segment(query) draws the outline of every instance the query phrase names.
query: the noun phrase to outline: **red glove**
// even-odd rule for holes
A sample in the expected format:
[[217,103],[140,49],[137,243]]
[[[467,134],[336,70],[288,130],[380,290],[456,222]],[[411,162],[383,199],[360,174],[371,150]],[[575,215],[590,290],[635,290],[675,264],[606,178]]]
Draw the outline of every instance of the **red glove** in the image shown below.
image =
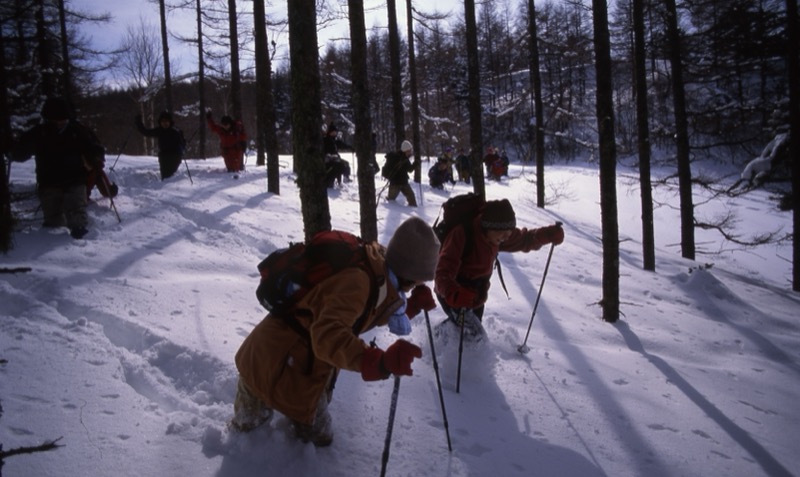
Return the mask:
[[407,299],[406,310],[406,314],[409,318],[413,318],[422,310],[429,311],[437,307],[430,288],[425,285],[419,285],[412,290],[411,296]]
[[365,381],[373,381],[387,379],[390,373],[386,370],[383,364],[383,358],[384,352],[379,348],[373,346],[365,349],[362,356],[361,369],[362,379]]
[[363,353],[361,367],[362,378],[366,381],[373,381],[388,378],[390,374],[413,376],[411,367],[411,363],[415,357],[419,359],[422,355],[421,348],[405,340],[399,339],[387,348],[386,352],[376,347],[367,348]]
[[466,288],[460,287],[453,295],[448,304],[454,308],[474,308],[476,304],[476,300],[478,296],[476,293]]
[[414,358],[422,358],[422,352],[421,348],[409,342],[399,338],[397,341],[388,347],[383,357],[383,363],[386,370],[396,375],[405,375],[409,376],[413,375],[411,364]]
[[539,229],[539,235],[540,233],[544,243],[551,243],[555,245],[560,245],[564,240],[564,233],[563,229],[561,225],[553,225]]

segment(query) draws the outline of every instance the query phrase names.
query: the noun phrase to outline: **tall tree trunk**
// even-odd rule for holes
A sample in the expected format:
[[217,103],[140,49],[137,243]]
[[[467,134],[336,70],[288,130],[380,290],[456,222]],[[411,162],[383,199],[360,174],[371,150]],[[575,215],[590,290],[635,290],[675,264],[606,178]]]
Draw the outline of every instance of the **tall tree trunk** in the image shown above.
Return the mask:
[[257,165],[265,165],[264,153],[266,148],[267,180],[268,192],[280,194],[279,166],[277,134],[275,128],[275,115],[271,68],[267,35],[264,0],[254,0],[254,16],[256,67],[257,123]]
[[242,106],[241,83],[240,65],[239,56],[238,23],[235,0],[228,0],[228,13],[229,25],[231,73],[231,92],[232,112],[235,118],[242,120]]
[[541,208],[545,208],[544,159],[545,152],[544,121],[542,91],[539,50],[538,41],[538,32],[534,0],[528,0],[528,11],[529,17],[528,22],[530,42],[529,61],[529,69],[530,79],[534,97],[535,117],[535,145],[536,167],[537,197],[537,207]]
[[37,55],[38,69],[41,73],[41,90],[43,95],[47,97],[56,96],[59,92],[57,86],[57,80],[55,74],[58,68],[54,63],[53,54],[49,45],[48,34],[44,14],[45,5],[43,0],[36,0],[35,13],[36,33]]
[[0,204],[0,253],[7,253],[13,247],[13,228],[14,222],[11,210],[8,171],[5,158],[11,144],[11,132],[6,71],[6,44],[2,28],[0,28],[0,65],[4,65],[0,69],[0,155],[3,159],[0,163]]
[[798,23],[797,0],[786,0],[787,28],[787,39],[786,50],[787,54],[789,85],[790,131],[789,156],[792,161],[792,193],[793,215],[793,277],[792,286],[794,291],[800,292],[800,158],[800,61],[798,57],[797,45],[800,44],[800,27]]
[[695,260],[694,212],[692,190],[692,179],[685,93],[683,78],[681,39],[675,0],[665,0],[668,42],[670,59],[676,134],[676,146],[679,188],[681,232],[681,242],[682,258]]
[[172,84],[171,75],[171,70],[168,40],[168,33],[166,19],[166,11],[165,0],[159,0],[160,29],[161,35],[162,51],[164,74],[165,102],[166,108],[169,112],[173,112]]
[[393,116],[395,139],[395,150],[399,149],[402,142],[405,138],[404,113],[404,109],[402,101],[402,71],[400,57],[400,44],[396,11],[396,4],[395,0],[387,0],[389,41],[391,78],[391,93],[393,109]]
[[644,15],[643,0],[633,0],[634,54],[634,66],[638,139],[640,192],[642,208],[642,229],[643,269],[655,272],[655,253],[652,190],[651,177],[651,150],[650,145],[646,61],[646,52],[644,32]]
[[161,24],[161,55],[164,59],[164,104],[166,105],[167,111],[172,111],[172,72],[170,71],[169,54],[169,39],[167,31],[167,9],[165,4],[165,0],[158,0],[158,14]]
[[[420,125],[420,118],[417,79],[414,38],[412,0],[406,0],[407,22],[408,48],[409,77],[411,100],[412,140],[417,167],[415,168],[414,181],[421,184],[421,148]],[[422,205],[422,197],[420,197],[420,205]]]
[[199,121],[198,126],[199,150],[199,157],[205,160],[206,156],[205,148],[206,144],[206,124],[205,115],[206,111],[205,90],[205,70],[203,41],[202,20],[201,0],[196,0],[197,45],[198,49],[198,81]]
[[597,82],[596,109],[599,137],[600,177],[600,194],[603,255],[603,276],[602,280],[603,296],[601,300],[604,320],[613,323],[619,319],[619,241],[616,184],[616,155],[614,123],[612,70],[610,40],[608,26],[608,16],[606,0],[592,0],[594,33],[595,65]]
[[478,50],[477,30],[474,0],[465,0],[466,41],[468,68],[468,97],[470,125],[470,147],[471,175],[474,192],[485,198],[485,186],[482,159],[483,144],[482,139],[482,111],[480,89],[480,68]]
[[73,100],[73,82],[70,55],[69,54],[69,41],[66,20],[66,16],[64,0],[58,0],[57,4],[58,8],[61,51],[62,86],[63,96],[71,103]]
[[354,145],[356,153],[358,166],[358,180],[360,215],[360,233],[363,240],[374,241],[378,239],[375,187],[374,172],[372,165],[372,121],[370,111],[370,91],[368,81],[367,52],[367,44],[363,0],[348,0],[351,46],[351,67],[353,107],[355,128]]
[[307,240],[320,231],[331,229],[331,220],[326,185],[324,179],[324,167],[321,136],[322,130],[321,113],[321,93],[316,24],[316,0],[287,0],[288,10],[291,81],[292,118],[292,138],[294,159],[300,195],[305,236]]

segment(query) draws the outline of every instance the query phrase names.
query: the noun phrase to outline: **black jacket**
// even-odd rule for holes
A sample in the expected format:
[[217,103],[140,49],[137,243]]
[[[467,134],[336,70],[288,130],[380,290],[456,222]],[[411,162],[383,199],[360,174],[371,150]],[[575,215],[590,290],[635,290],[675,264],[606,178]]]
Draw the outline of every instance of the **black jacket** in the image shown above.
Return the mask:
[[382,171],[382,175],[389,180],[390,185],[407,185],[409,182],[409,178],[408,173],[414,171],[415,166],[414,165],[406,154],[400,151],[394,151],[386,154],[386,161]]
[[37,181],[42,187],[66,187],[86,184],[88,168],[103,166],[105,151],[94,133],[88,128],[75,121],[69,121],[63,129],[59,129],[55,123],[48,122],[35,126],[20,137],[12,152],[12,158],[16,161],[23,162],[35,156]]
[[136,117],[136,126],[140,133],[148,137],[156,137],[158,141],[158,155],[159,159],[175,159],[180,160],[183,156],[186,144],[182,131],[173,125],[167,128],[163,128],[159,126],[154,128],[146,128],[143,123],[141,117]]

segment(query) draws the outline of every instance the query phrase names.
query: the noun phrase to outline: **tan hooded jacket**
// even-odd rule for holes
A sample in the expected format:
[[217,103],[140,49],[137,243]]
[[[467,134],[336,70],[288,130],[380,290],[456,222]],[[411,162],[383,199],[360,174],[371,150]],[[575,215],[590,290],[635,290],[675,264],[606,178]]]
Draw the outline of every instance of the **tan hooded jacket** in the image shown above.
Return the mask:
[[[261,399],[267,406],[280,412],[293,420],[308,424],[312,423],[318,401],[325,390],[334,370],[341,369],[360,372],[362,356],[368,345],[353,333],[353,326],[364,311],[369,299],[372,279],[364,269],[352,267],[339,272],[315,286],[298,304],[295,317],[309,332],[311,339],[311,351],[307,340],[287,325],[285,321],[270,314],[257,325],[238,350],[235,360],[241,378],[254,395]],[[367,316],[359,333],[387,324],[390,316],[401,306],[402,300],[388,279],[383,247],[375,242],[366,245],[369,263],[379,285],[376,306]]]

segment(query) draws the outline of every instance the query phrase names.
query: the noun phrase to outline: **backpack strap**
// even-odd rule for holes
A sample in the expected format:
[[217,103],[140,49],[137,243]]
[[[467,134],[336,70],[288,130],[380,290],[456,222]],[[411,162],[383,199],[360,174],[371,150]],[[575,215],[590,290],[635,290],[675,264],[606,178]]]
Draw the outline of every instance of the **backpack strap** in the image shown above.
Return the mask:
[[[469,222],[464,222],[458,226],[464,227],[465,235],[465,245],[462,254],[462,261],[471,250],[474,237],[474,231]],[[507,297],[510,298],[503,276],[501,263],[498,256],[495,259],[494,268],[497,270],[501,285]]]
[[[370,278],[370,292],[365,306],[362,312],[352,326],[352,332],[357,337],[361,332],[369,315],[376,306],[383,280],[378,279],[368,261],[366,249],[362,246],[361,252],[363,255],[362,264],[357,267],[367,272]],[[303,326],[292,312],[273,315],[280,319],[305,340],[308,346],[309,354],[307,373],[311,372],[315,359],[311,337],[307,328]],[[331,380],[329,387],[329,393],[332,393],[338,373],[337,371]]]

